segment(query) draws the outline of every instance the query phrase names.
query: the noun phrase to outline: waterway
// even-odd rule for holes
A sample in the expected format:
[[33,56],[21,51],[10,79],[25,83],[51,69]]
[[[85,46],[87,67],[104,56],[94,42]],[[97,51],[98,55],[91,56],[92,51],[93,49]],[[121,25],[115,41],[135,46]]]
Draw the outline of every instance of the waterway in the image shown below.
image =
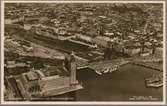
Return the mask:
[[[147,88],[145,85],[145,80],[143,79],[150,77],[154,74],[159,73],[159,72],[154,70],[138,66],[129,64],[127,64],[119,69],[118,71],[111,73],[100,75],[96,74],[93,70],[88,69],[84,69],[77,72],[77,79],[82,82],[84,89],[77,91],[75,96],[77,101],[128,101],[135,96],[135,97],[141,98],[139,97],[146,98],[145,100],[150,100],[152,99],[148,99],[151,97],[154,102],[154,100],[158,101],[162,100],[163,91],[163,87],[157,88]],[[140,99],[140,101],[144,100],[145,99]]]

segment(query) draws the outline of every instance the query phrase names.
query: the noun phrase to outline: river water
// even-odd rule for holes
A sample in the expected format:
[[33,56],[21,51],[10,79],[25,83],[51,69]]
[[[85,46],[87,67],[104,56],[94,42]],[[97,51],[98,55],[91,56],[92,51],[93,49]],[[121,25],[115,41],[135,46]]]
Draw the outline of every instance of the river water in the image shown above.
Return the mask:
[[[102,75],[100,75],[96,74],[93,70],[88,69],[78,70],[77,73],[77,79],[82,82],[84,89],[80,90],[77,91],[75,96],[77,101],[129,101],[130,99],[131,98],[135,96],[138,97],[145,97],[147,101],[152,99],[148,99],[149,97],[154,98],[151,100],[158,100],[156,101],[162,100],[163,91],[163,87],[157,88],[147,88],[145,85],[144,79],[152,76],[152,74],[160,73],[159,72],[154,70],[138,66],[129,64],[127,64],[119,69],[119,70],[115,72]],[[144,99],[139,99],[142,100]]]

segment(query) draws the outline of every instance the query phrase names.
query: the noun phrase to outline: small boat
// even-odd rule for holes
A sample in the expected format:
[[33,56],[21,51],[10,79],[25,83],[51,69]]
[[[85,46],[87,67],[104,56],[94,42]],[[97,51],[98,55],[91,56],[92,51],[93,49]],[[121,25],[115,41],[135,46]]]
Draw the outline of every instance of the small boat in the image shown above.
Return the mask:
[[159,81],[159,78],[158,78],[150,77],[152,78],[145,79],[147,83],[152,83],[156,81]]
[[101,72],[96,70],[95,72],[100,75],[102,75],[102,73]]
[[154,75],[150,78],[145,79],[146,86],[148,87],[152,87],[157,88],[163,86],[163,80],[161,78],[157,77]]
[[113,69],[111,67],[109,71],[111,73]]
[[110,70],[110,68],[106,68],[101,72],[106,73],[108,73]]
[[117,70],[117,66],[116,68],[115,66],[113,71],[116,71]]
[[112,67],[110,70],[111,73],[115,71],[116,71],[117,68],[116,67]]
[[149,83],[148,82],[147,87],[151,87],[158,88],[162,86],[163,86],[163,81],[156,81],[158,82]]

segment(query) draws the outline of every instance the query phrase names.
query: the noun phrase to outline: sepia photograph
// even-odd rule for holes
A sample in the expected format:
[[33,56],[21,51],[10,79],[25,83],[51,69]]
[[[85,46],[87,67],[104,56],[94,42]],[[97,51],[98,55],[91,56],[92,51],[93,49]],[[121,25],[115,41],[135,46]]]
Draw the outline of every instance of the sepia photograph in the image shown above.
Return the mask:
[[165,1],[47,1],[43,0],[23,1],[8,0],[1,2],[1,75],[1,102],[5,104],[17,104],[55,103],[66,104],[70,103],[79,104],[94,104],[98,103],[109,104],[115,103],[116,104],[126,104],[130,103],[135,104],[139,103],[144,104],[150,103],[161,104],[165,104],[166,88],[166,78],[165,74],[166,69],[165,38]]

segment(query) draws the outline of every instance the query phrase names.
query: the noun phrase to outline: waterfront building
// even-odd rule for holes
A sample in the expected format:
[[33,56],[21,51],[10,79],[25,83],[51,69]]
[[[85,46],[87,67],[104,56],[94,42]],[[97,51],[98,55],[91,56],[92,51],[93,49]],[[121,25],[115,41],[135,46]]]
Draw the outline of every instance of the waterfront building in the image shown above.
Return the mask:
[[139,53],[140,52],[140,48],[133,46],[129,47],[124,49],[124,53],[128,54],[128,55],[132,56]]
[[[20,89],[21,93],[23,96],[23,98],[30,99],[40,98],[54,96],[70,92],[78,90],[83,88],[80,84],[76,79],[76,64],[74,54],[70,54],[72,55],[67,59],[65,65],[64,63],[63,67],[59,66],[53,68],[55,69],[49,70],[43,70],[45,69],[39,70],[32,70],[26,73],[23,73],[20,78],[17,79],[18,88]],[[70,73],[70,75],[61,74],[63,73],[61,72],[67,72],[67,69]]]

